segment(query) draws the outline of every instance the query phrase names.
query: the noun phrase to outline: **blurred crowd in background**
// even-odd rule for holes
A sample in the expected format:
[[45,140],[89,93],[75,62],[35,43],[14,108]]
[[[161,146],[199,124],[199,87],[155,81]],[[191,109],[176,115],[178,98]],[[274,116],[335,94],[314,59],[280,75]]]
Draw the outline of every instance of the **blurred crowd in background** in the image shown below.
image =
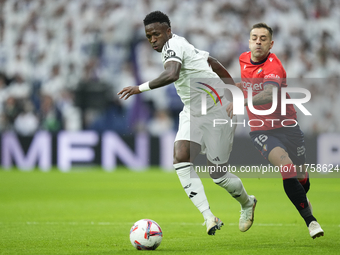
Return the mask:
[[[99,131],[112,130],[123,135],[145,130],[156,136],[177,129],[178,114],[183,107],[173,85],[134,96],[125,101],[119,100],[117,94],[123,87],[137,85],[156,78],[163,70],[160,54],[152,49],[145,37],[143,19],[150,11],[161,10],[169,15],[173,33],[184,37],[198,49],[205,50],[222,63],[236,80],[240,76],[239,55],[248,50],[249,31],[252,25],[259,22],[265,22],[274,29],[274,46],[272,52],[278,56],[287,72],[288,85],[307,88],[313,95],[308,107],[313,116],[303,116],[299,111],[299,123],[306,134],[315,134],[327,132],[340,132],[340,84],[340,0],[237,0],[118,0],[0,0],[0,131],[13,130],[22,135],[31,135],[38,130],[57,132],[61,130],[95,130]],[[238,129],[239,135],[248,133],[246,129]]]

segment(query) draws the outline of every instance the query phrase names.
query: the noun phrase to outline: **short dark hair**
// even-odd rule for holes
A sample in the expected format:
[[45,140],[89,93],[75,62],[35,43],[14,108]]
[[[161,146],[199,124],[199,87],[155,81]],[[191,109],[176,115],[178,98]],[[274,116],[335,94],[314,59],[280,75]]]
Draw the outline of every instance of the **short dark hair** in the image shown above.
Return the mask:
[[273,34],[273,31],[271,27],[270,27],[265,23],[257,23],[256,25],[255,23],[251,29],[252,30],[256,28],[263,28],[267,29],[269,33],[271,38],[272,38]]
[[167,15],[163,13],[160,11],[155,11],[148,14],[143,21],[144,22],[144,26],[146,26],[150,24],[158,22],[161,23],[166,23],[170,28],[171,26],[170,21]]

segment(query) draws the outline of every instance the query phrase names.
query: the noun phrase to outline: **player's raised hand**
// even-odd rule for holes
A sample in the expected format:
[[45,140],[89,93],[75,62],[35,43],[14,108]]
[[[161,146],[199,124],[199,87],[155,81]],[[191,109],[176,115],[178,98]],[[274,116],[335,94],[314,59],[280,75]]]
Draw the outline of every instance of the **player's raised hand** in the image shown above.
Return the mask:
[[122,95],[118,98],[120,99],[124,99],[125,100],[127,99],[132,95],[141,93],[141,91],[140,91],[138,86],[131,86],[123,88],[120,92],[117,93],[117,95]]

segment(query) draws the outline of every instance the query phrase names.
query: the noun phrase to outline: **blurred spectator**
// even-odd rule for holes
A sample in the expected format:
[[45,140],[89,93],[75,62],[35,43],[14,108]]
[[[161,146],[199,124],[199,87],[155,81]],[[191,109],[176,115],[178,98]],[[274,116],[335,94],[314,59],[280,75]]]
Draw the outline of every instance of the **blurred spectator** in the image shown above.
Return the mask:
[[40,108],[39,115],[40,123],[40,127],[42,130],[46,130],[52,132],[57,132],[63,129],[63,122],[62,115],[60,111],[56,106],[54,102],[52,97],[49,95],[42,95]]
[[154,136],[158,136],[171,131],[173,130],[174,122],[170,117],[166,110],[159,110],[154,113],[154,117],[149,121],[148,126],[148,130],[150,134]]
[[1,115],[3,111],[4,103],[8,96],[7,86],[6,81],[6,77],[0,74],[0,115]]
[[21,74],[17,73],[18,74],[15,74],[14,78],[10,83],[7,89],[8,95],[13,97],[17,99],[27,99],[30,97],[31,93],[31,87],[29,83],[24,80]]
[[61,111],[64,123],[64,129],[66,130],[73,131],[80,130],[82,126],[81,113],[80,109],[76,106],[75,107],[74,93],[69,90],[64,89],[61,93],[61,96],[56,104],[58,108]]
[[44,82],[42,84],[41,89],[41,93],[51,96],[54,100],[58,100],[58,98],[60,98],[62,90],[66,87],[60,73],[60,64],[54,64],[51,69],[51,73],[49,78]]
[[[340,56],[340,21],[340,1],[328,0],[303,1],[299,0],[240,0],[236,1],[212,0],[186,0],[182,1],[150,0],[81,0],[62,0],[58,1],[36,0],[9,0],[0,2],[0,69],[10,80],[0,80],[0,102],[2,110],[3,128],[13,128],[13,122],[18,114],[23,99],[31,99],[37,110],[45,109],[48,99],[43,99],[39,108],[39,94],[49,95],[50,104],[53,114],[39,113],[40,125],[52,127],[54,131],[62,129],[73,130],[81,130],[81,115],[85,116],[94,126],[100,123],[100,130],[113,128],[112,123],[103,120],[107,115],[111,118],[124,117],[119,123],[129,123],[129,130],[136,130],[154,121],[148,116],[158,116],[159,112],[168,111],[176,127],[178,111],[182,108],[182,104],[173,92],[173,86],[149,92],[115,106],[109,102],[104,109],[88,110],[77,108],[73,91],[77,91],[81,80],[91,80],[91,86],[104,83],[110,87],[110,91],[119,91],[123,87],[138,84],[155,78],[154,74],[163,68],[161,64],[161,56],[153,51],[145,38],[143,19],[150,11],[159,10],[166,12],[171,19],[173,33],[187,37],[189,42],[208,52],[222,62],[234,78],[239,78],[240,72],[238,57],[241,53],[248,50],[247,33],[253,23],[264,22],[273,27],[275,47],[273,52],[279,56],[287,72],[287,78],[320,78],[312,90],[312,98],[317,97],[313,102],[328,102],[317,104],[319,108],[310,120],[302,115],[300,126],[309,134],[323,132],[340,132],[339,118],[334,110],[340,101],[339,86],[323,86],[330,83],[339,84]],[[43,118],[52,115],[59,121],[52,125]],[[150,106],[151,114],[142,112],[146,103]],[[322,121],[328,124],[322,128],[317,127]],[[292,80],[293,86],[300,86],[298,82]],[[90,105],[97,99],[87,100]],[[115,97],[114,93],[109,92],[108,96]],[[113,114],[117,109],[119,114]]]
[[34,108],[32,103],[30,101],[26,100],[23,103],[23,108],[22,110],[15,119],[14,122],[14,130],[19,134],[23,136],[33,136],[36,131],[38,130],[39,126],[39,122],[38,118],[34,112]]
[[127,121],[125,109],[120,105],[120,102],[115,100],[108,104],[108,105],[104,111],[98,116],[95,119],[91,124],[90,122],[88,129],[93,130],[95,130],[99,132],[103,132],[106,130],[110,130],[122,135],[129,134],[130,134],[130,129]]
[[14,122],[17,116],[19,115],[20,111],[20,107],[17,100],[13,97],[8,97],[5,102],[3,110],[3,114],[4,120],[3,129],[6,130],[13,130]]

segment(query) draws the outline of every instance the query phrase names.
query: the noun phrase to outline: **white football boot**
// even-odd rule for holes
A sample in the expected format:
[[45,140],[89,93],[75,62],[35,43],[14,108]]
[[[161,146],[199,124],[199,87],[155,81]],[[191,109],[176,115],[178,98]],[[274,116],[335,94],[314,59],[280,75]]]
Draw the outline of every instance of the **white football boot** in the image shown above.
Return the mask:
[[254,213],[257,201],[257,199],[252,194],[251,196],[250,194],[249,199],[253,201],[252,205],[246,208],[241,210],[241,215],[239,221],[239,228],[241,232],[245,232],[246,231],[252,226],[254,219]]
[[204,222],[204,223],[207,227],[207,234],[210,235],[215,235],[216,230],[220,230],[221,228],[224,224],[220,219],[216,217],[212,217]]
[[320,225],[317,221],[312,221],[309,225],[308,227],[310,235],[314,240],[317,236],[318,237],[324,236],[324,232]]

